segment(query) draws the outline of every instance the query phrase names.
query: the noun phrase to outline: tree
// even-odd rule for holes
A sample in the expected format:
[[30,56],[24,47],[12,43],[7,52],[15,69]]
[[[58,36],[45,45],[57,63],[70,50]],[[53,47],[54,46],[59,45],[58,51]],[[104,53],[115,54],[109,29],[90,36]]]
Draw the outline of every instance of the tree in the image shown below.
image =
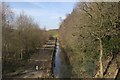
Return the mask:
[[2,18],[2,46],[3,50],[2,48],[3,53],[3,57],[7,56],[8,55],[10,54],[6,54],[6,51],[8,51],[9,46],[8,42],[11,36],[10,36],[9,32],[11,32],[12,31],[11,26],[10,22],[11,23],[13,21],[14,15],[12,11],[8,5],[6,3],[2,2],[0,8],[1,6],[0,10],[1,8],[0,13],[0,14]]
[[[2,49],[2,57],[3,75],[7,73],[13,72],[20,68],[20,67],[24,68],[26,67],[22,64],[27,65],[27,61],[29,61],[29,59],[31,56],[32,55],[36,55],[33,53],[36,53],[48,39],[49,36],[46,30],[42,30],[39,26],[34,20],[34,19],[23,12],[18,15],[16,16],[18,17],[14,17],[15,15],[12,11],[8,4],[6,3],[2,3],[2,5],[0,7],[0,14],[2,18]],[[26,64],[24,64],[25,62]],[[8,67],[9,66],[11,67]]]
[[[110,53],[115,53],[112,51],[119,51],[119,44],[120,42],[118,36],[119,38],[119,30],[120,29],[116,28],[116,21],[118,21],[118,3],[97,2],[96,2],[92,3],[80,2],[81,3],[77,3],[77,4],[73,11],[61,24],[59,32],[60,34],[60,39],[63,47],[64,44],[65,48],[64,49],[69,53],[70,59],[72,61],[70,61],[73,66],[73,71],[78,74],[78,78],[80,76],[86,77],[84,76],[91,76],[87,75],[86,72],[89,72],[89,70],[92,70],[92,73],[94,69],[92,69],[89,67],[87,66],[90,64],[94,64],[95,66],[97,62],[99,59],[99,65],[100,77],[103,77],[103,61],[106,56],[110,55]],[[86,74],[79,74],[84,72]],[[67,50],[70,49],[69,51]],[[94,60],[98,60],[96,61]]]

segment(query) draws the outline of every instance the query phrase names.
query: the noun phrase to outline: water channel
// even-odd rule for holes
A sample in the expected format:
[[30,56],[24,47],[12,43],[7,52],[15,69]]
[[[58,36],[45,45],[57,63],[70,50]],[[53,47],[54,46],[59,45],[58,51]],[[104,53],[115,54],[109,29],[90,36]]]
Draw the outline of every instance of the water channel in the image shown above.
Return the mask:
[[68,60],[65,53],[63,52],[59,44],[58,44],[56,48],[55,62],[54,73],[55,77],[58,78],[70,78],[71,76],[71,68]]

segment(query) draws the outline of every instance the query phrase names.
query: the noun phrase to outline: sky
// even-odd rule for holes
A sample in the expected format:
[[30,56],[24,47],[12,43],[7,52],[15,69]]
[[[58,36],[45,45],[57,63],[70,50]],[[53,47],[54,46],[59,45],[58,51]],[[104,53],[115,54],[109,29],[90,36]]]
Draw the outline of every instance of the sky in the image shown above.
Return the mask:
[[63,20],[64,19],[66,18],[66,14],[70,14],[72,11],[75,5],[75,2],[9,2],[9,4],[12,9],[15,13],[16,14],[20,14],[23,10],[24,12],[24,13],[30,16],[39,24],[40,28],[44,28],[44,26],[47,30],[52,29],[58,29],[60,24],[60,16]]

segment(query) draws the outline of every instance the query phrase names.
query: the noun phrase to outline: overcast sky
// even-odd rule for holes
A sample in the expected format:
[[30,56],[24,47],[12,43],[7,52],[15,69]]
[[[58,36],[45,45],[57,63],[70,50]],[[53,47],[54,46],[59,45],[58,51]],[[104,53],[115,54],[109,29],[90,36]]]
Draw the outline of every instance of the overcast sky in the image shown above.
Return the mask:
[[59,24],[60,22],[59,18],[60,16],[63,20],[65,18],[66,14],[67,14],[71,13],[74,7],[75,3],[76,2],[10,2],[9,4],[10,6],[16,14],[18,14],[23,11],[25,12],[25,14],[32,16],[37,22],[40,26],[42,28],[46,27],[47,31],[49,29],[55,29],[59,28]]

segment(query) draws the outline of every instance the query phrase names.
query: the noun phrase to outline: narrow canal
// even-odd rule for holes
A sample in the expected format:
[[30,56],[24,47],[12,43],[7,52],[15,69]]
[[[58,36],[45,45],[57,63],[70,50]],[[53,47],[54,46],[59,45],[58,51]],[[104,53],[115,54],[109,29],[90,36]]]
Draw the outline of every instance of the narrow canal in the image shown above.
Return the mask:
[[61,48],[59,44],[58,44],[56,48],[55,62],[54,72],[54,76],[57,78],[70,78],[71,76],[71,71],[70,66],[66,57]]

